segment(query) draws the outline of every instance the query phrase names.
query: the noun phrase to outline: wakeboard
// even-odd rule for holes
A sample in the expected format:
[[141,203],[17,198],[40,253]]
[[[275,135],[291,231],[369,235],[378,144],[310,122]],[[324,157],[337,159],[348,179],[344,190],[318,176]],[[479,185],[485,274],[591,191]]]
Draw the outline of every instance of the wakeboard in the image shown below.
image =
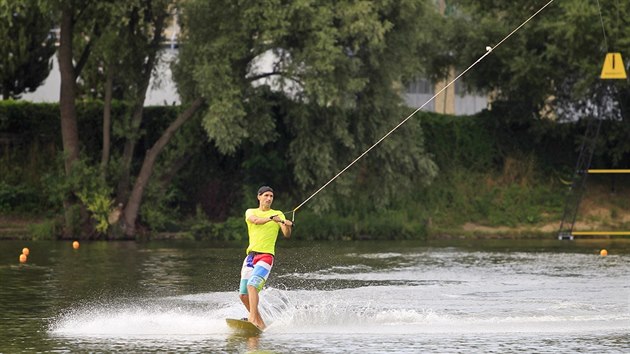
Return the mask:
[[240,319],[226,318],[226,321],[229,327],[239,334],[244,335],[248,335],[253,336],[260,335],[263,331],[258,327],[252,323],[246,320]]

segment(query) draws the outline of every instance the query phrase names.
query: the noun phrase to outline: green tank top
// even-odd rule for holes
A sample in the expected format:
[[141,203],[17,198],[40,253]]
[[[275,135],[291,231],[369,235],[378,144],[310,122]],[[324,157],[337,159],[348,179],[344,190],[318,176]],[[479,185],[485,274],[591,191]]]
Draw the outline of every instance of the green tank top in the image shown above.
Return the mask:
[[248,220],[249,216],[254,215],[263,218],[268,218],[271,216],[276,215],[280,217],[280,219],[285,220],[284,214],[280,211],[271,209],[267,211],[262,211],[258,208],[248,209],[245,214],[245,220],[247,225],[249,238],[249,245],[245,253],[253,252],[275,254],[275,245],[280,227],[278,223],[271,221],[261,225],[257,225],[252,223]]

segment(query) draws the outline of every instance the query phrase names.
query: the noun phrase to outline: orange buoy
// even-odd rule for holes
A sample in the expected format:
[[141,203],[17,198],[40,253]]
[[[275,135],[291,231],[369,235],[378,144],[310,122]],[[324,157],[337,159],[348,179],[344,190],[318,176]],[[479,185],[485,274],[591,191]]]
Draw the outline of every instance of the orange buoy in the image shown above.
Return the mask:
[[600,252],[600,256],[604,256],[603,257],[608,255],[608,251],[606,249],[602,249]]
[[80,245],[78,241],[74,241],[72,244],[73,249],[79,249]]
[[25,263],[27,260],[27,256],[25,254],[21,254],[19,257],[19,262],[21,263]]
[[22,249],[22,254],[25,254],[23,255],[28,256],[30,252],[29,248],[26,248],[26,247]]

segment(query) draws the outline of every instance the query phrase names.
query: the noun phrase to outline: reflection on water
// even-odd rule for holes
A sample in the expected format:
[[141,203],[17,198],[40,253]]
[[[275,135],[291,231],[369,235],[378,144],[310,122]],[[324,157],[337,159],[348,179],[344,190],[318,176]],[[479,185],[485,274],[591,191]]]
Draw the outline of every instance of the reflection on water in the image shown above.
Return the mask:
[[[223,319],[246,315],[236,293],[244,246],[195,243],[86,243],[77,251],[64,242],[30,243],[31,255],[27,264],[16,264],[23,242],[0,242],[0,352],[35,351],[244,352],[257,349],[278,352],[460,352],[464,351],[507,352],[581,351],[586,352],[627,352],[630,327],[630,243],[622,240],[607,243],[558,241],[516,241],[427,243],[399,242],[318,243],[281,242],[272,276],[261,297],[262,314],[270,325],[260,337],[242,338],[231,333]],[[609,257],[598,256],[601,247],[609,248]]]

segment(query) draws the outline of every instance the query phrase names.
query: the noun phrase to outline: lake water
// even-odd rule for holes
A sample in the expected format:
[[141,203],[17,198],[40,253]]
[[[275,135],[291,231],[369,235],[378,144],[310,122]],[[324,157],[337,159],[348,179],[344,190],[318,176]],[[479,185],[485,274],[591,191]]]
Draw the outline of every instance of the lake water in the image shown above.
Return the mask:
[[[236,292],[244,245],[191,242],[85,242],[75,251],[69,242],[0,241],[0,352],[239,352],[260,351],[282,353],[365,353],[396,352],[401,353],[536,352],[630,353],[630,240],[568,241],[339,242],[310,243],[281,240],[278,245],[277,260],[266,288],[261,294],[261,311],[269,327],[260,337],[245,338],[232,333],[223,319],[247,316]],[[17,262],[22,247],[30,247],[31,254],[26,265]],[[609,250],[607,258],[599,255],[601,247]]]

